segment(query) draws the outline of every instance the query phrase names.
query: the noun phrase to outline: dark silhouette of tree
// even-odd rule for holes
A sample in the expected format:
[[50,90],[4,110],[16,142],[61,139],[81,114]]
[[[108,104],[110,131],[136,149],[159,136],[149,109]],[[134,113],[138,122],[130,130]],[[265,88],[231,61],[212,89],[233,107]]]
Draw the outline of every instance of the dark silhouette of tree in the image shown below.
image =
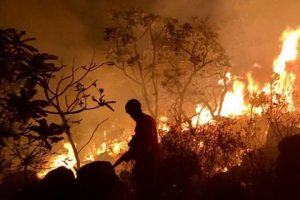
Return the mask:
[[[229,66],[228,59],[223,48],[218,40],[217,28],[206,19],[201,20],[196,18],[187,23],[181,23],[176,19],[172,19],[164,18],[160,16],[135,10],[131,10],[123,12],[115,12],[112,18],[114,25],[105,29],[105,40],[110,41],[111,47],[108,51],[108,59],[114,63],[116,67],[122,71],[125,76],[140,86],[142,90],[142,94],[149,112],[156,120],[165,88],[170,95],[168,101],[174,97],[174,106],[176,118],[180,122],[187,117],[183,107],[185,102],[190,101],[186,96],[191,96],[200,101],[211,111],[212,115],[220,115],[220,105],[228,88],[226,84],[220,85],[217,84],[219,79],[224,79]],[[212,99],[215,105],[211,104]]]
[[[62,140],[60,136],[64,131],[66,127],[51,123],[49,127],[46,119],[47,113],[43,110],[48,106],[48,102],[37,97],[37,84],[38,80],[50,76],[50,74],[58,70],[52,63],[47,62],[57,58],[51,55],[39,53],[39,51],[27,43],[35,38],[24,38],[25,32],[21,32],[14,29],[0,29],[0,65],[1,66],[0,89],[0,150],[6,161],[10,163],[10,169],[15,169],[14,166],[23,168],[25,177],[27,180],[27,170],[36,168],[42,162],[43,158],[51,149],[52,144]],[[5,162],[0,162],[6,166]]]
[[125,76],[141,87],[141,92],[146,104],[149,113],[156,119],[158,115],[159,109],[161,91],[160,90],[160,77],[162,65],[162,57],[164,49],[164,46],[162,38],[166,25],[161,17],[157,15],[136,10],[129,10],[122,12],[114,12],[112,18],[113,26],[105,29],[105,40],[111,42],[111,47],[108,51],[108,55],[107,56],[110,61],[114,62],[115,66],[122,71]]
[[[199,96],[203,98],[206,93],[214,88],[219,79],[223,79],[225,77],[226,71],[229,65],[228,59],[223,48],[218,40],[218,34],[216,28],[206,19],[193,18],[191,22],[181,23],[176,19],[168,21],[167,26],[164,32],[164,39],[169,51],[168,62],[171,67],[165,70],[163,84],[170,94],[175,95],[175,114],[179,122],[181,122],[183,118],[187,117],[183,107],[184,107],[184,103],[188,101],[187,97],[197,95],[198,103],[201,99]],[[217,107],[214,108],[209,104],[207,99],[203,99],[201,103],[205,104],[214,116],[214,111]],[[224,90],[221,94],[225,95]],[[220,99],[222,100],[222,95]]]
[[[48,104],[48,108],[44,112],[48,114],[55,115],[59,117],[61,121],[61,126],[66,127],[65,132],[66,136],[72,147],[76,160],[77,164],[77,168],[80,168],[80,163],[79,152],[75,144],[71,130],[71,124],[78,123],[82,120],[72,120],[81,113],[86,111],[93,110],[97,109],[101,107],[106,107],[113,111],[111,104],[115,103],[115,101],[105,101],[104,89],[97,87],[97,80],[93,81],[87,85],[83,83],[87,77],[89,75],[105,65],[111,65],[111,62],[105,62],[100,64],[96,64],[93,57],[89,65],[76,67],[73,65],[69,73],[63,70],[66,69],[66,65],[59,68],[59,72],[54,72],[49,76],[42,77],[38,82],[43,91],[44,97]],[[91,95],[93,88],[96,91],[98,96]]]

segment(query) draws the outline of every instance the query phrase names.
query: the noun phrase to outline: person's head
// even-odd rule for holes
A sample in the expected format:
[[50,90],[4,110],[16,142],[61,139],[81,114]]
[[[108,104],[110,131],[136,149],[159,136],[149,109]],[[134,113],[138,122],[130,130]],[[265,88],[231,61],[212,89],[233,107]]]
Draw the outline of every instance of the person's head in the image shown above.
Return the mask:
[[142,112],[141,105],[141,103],[136,99],[131,99],[126,103],[125,108],[127,113],[135,120],[139,117]]

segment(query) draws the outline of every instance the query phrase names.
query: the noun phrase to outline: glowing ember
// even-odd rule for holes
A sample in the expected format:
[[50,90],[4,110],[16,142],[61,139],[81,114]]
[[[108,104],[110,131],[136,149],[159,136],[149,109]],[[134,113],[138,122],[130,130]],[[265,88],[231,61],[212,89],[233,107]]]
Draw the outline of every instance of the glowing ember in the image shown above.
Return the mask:
[[168,122],[168,117],[164,116],[160,116],[159,119],[157,128],[163,132],[168,132],[170,129]]
[[203,148],[204,146],[204,142],[202,141],[200,141],[198,145],[199,148]]

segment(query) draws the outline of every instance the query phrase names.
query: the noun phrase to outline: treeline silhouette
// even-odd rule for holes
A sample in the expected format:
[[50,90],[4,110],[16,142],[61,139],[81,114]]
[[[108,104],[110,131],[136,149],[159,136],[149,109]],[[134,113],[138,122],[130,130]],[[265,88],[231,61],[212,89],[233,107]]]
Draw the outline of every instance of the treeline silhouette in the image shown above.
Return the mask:
[[[298,175],[300,171],[300,158],[298,154],[300,150],[300,135],[288,136],[279,143],[279,154],[274,165],[264,168],[262,163],[260,168],[249,169],[249,166],[253,165],[253,157],[257,157],[258,152],[252,152],[248,159],[244,161],[241,165],[233,168],[226,172],[219,172],[209,176],[201,171],[199,157],[193,152],[177,146],[170,146],[170,141],[162,141],[161,147],[164,152],[159,163],[157,173],[155,177],[154,194],[155,199],[245,199],[298,199],[300,182]],[[81,167],[77,172],[76,179],[72,171],[64,167],[59,167],[51,171],[40,181],[32,174],[26,187],[20,183],[20,173],[14,176],[13,175],[6,177],[1,186],[2,199],[110,199],[135,199],[135,192],[133,184],[130,179],[130,172],[121,172],[120,176],[117,176],[111,163],[104,161],[95,161]],[[141,199],[148,199],[146,196]],[[264,162],[264,159],[258,162]]]

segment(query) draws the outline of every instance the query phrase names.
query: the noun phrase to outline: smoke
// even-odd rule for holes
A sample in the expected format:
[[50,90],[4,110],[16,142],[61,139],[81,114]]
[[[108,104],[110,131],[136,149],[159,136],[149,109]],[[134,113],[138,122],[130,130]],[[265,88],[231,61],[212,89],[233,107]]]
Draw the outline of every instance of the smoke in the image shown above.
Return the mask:
[[70,61],[73,57],[77,57],[82,60],[86,59],[83,53],[87,53],[95,50],[102,50],[105,45],[103,42],[103,28],[110,24],[109,14],[112,9],[142,8],[146,11],[153,12],[170,17],[175,17],[185,20],[193,16],[208,17],[220,27],[220,34],[222,42],[231,58],[233,66],[244,69],[250,66],[254,63],[259,63],[263,65],[270,64],[272,59],[279,50],[278,39],[281,32],[288,26],[294,27],[299,25],[300,16],[297,14],[300,7],[300,2],[296,0],[216,0],[179,0],[175,1],[169,0],[152,1],[148,0],[133,0],[129,1],[115,0],[92,0],[88,1],[72,0],[29,0],[25,1],[17,0],[2,0],[0,3],[0,27],[14,27],[26,30],[29,34],[38,38],[37,46],[42,50],[59,55],[63,60]]
[[[75,0],[0,0],[0,27],[11,27],[26,31],[29,36],[34,36],[38,40],[34,43],[41,51],[58,55],[64,63],[70,64],[74,57],[78,65],[87,64],[95,50],[98,61],[102,60],[105,47],[103,40],[103,29],[110,24],[109,14],[112,9],[142,8],[146,11],[153,12],[170,17],[174,17],[185,20],[193,16],[208,17],[219,26],[220,39],[230,58],[234,73],[243,74],[247,71],[254,70],[253,66],[255,63],[260,72],[258,77],[262,79],[270,75],[272,67],[272,61],[280,51],[279,37],[286,27],[295,27],[300,26],[300,18],[299,13],[300,1],[296,0],[192,0],[133,0],[129,1],[119,0],[91,0],[87,1]],[[91,132],[95,124],[106,117],[110,117],[110,123],[104,127],[109,128],[114,124],[129,124],[130,121],[123,111],[123,107],[127,99],[134,97],[139,98],[139,90],[136,86],[126,79],[116,70],[112,68],[105,68],[90,79],[98,79],[101,86],[106,90],[107,98],[117,100],[115,107],[116,112],[104,111],[86,114],[89,118],[86,127],[76,131]]]

